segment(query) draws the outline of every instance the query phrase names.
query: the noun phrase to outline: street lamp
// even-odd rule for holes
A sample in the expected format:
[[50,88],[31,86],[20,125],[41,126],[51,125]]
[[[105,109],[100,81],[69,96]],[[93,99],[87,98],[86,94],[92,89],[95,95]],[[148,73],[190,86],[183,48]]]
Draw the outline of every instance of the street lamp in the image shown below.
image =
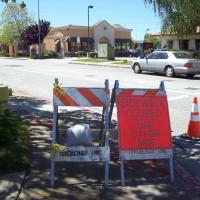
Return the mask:
[[89,9],[92,9],[93,7],[94,6],[90,5],[88,7],[88,43],[87,48],[88,46],[88,53],[87,51],[88,54],[88,58],[89,56]]
[[149,29],[150,31],[149,27],[147,30],[146,28],[146,35],[145,33],[146,40],[147,38],[148,34],[147,36]]
[[40,29],[40,13],[39,0],[38,1],[38,48],[39,58],[41,58],[41,51],[40,46],[41,42]]

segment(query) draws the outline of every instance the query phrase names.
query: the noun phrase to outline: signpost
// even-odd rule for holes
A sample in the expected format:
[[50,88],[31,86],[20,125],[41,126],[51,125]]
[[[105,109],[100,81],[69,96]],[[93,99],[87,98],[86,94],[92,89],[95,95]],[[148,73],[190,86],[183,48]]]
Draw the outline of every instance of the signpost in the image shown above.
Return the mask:
[[173,168],[173,164],[172,160],[173,156],[172,147],[171,132],[169,116],[168,109],[167,98],[163,83],[162,81],[159,89],[122,89],[116,88],[116,99],[118,122],[118,128],[119,150],[120,155],[121,175],[122,186],[126,185],[125,184],[124,169],[124,160],[153,159],[159,159],[168,158],[170,162],[170,172],[171,180],[174,181]]

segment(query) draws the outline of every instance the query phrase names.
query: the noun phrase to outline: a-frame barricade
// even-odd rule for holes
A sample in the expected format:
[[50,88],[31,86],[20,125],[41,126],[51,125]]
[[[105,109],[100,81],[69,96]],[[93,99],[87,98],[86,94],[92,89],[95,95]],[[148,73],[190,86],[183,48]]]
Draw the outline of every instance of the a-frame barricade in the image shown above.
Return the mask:
[[170,177],[172,182],[174,181],[173,158],[173,154],[171,132],[171,128],[170,124],[168,106],[167,97],[163,80],[161,83],[159,89],[119,89],[119,82],[115,80],[115,85],[111,100],[111,106],[109,115],[109,119],[111,120],[112,114],[112,107],[116,101],[118,124],[118,131],[119,153],[120,164],[121,178],[121,185],[125,187],[124,161],[129,160],[138,160],[161,159],[169,159]]
[[[51,161],[51,186],[54,187],[55,165],[56,162],[92,162],[90,163],[104,162],[105,166],[105,180],[104,184],[107,188],[108,184],[109,170],[110,152],[108,135],[109,127],[109,119],[108,112],[110,104],[110,96],[109,83],[107,79],[105,82],[105,87],[103,88],[64,87],[60,87],[58,80],[56,79],[54,84],[53,95],[53,119],[52,138]],[[57,145],[58,122],[58,109],[60,106],[83,107],[102,107],[104,111],[103,112],[103,123],[105,139],[102,146],[94,146],[90,147],[80,146],[75,146],[69,147],[58,144]]]

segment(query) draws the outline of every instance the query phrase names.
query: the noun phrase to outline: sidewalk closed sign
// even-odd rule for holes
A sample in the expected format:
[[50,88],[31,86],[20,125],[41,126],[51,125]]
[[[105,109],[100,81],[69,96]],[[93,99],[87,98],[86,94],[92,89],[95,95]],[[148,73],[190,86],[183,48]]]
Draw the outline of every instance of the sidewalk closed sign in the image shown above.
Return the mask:
[[139,160],[162,159],[169,159],[170,175],[171,181],[174,182],[173,163],[173,153],[171,135],[171,131],[168,108],[167,97],[166,92],[164,86],[164,82],[161,82],[159,89],[120,89],[118,83],[115,83],[116,87],[116,100],[118,123],[119,156],[120,162],[121,178],[121,182],[122,186],[125,186],[124,161],[129,160]]
[[153,91],[147,90],[145,91],[139,90],[139,92],[132,90],[125,90],[117,95],[116,99],[117,107],[118,118],[119,150],[122,151],[152,150],[166,150],[172,148],[170,123],[169,119],[167,99],[166,95],[159,95],[158,90]]

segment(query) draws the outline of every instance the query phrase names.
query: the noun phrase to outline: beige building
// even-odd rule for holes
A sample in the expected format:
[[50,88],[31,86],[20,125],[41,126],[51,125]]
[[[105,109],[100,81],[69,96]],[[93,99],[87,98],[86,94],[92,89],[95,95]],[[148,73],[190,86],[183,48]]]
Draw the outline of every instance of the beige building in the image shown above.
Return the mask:
[[[62,54],[63,56],[70,52],[87,51],[88,47],[88,26],[78,26],[70,25],[68,26],[59,27],[55,28],[51,28],[49,33],[45,38],[43,44],[45,49],[55,51]],[[98,43],[108,43],[117,50],[129,49],[131,44],[131,33],[132,29],[127,29],[118,24],[111,25],[105,20],[101,20],[89,28],[89,50],[98,50]]]
[[200,32],[196,31],[198,32],[190,34],[189,35],[179,36],[175,34],[167,34],[163,35],[160,33],[155,33],[151,34],[150,33],[151,37],[159,39],[161,43],[161,48],[164,48],[176,50],[200,50]]

